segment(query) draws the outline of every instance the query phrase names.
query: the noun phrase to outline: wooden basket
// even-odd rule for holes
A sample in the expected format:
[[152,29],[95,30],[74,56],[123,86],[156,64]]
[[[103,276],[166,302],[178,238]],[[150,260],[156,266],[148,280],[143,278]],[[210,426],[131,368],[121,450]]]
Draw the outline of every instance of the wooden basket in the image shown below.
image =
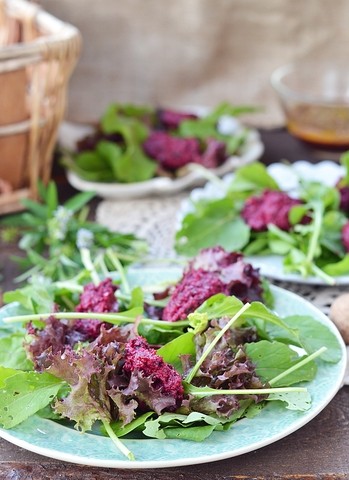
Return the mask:
[[0,0],[0,214],[9,213],[22,209],[21,198],[37,198],[37,186],[40,178],[45,184],[50,179],[53,153],[59,126],[64,113],[68,81],[79,56],[81,43],[81,36],[76,28],[55,18],[37,6],[24,0]]

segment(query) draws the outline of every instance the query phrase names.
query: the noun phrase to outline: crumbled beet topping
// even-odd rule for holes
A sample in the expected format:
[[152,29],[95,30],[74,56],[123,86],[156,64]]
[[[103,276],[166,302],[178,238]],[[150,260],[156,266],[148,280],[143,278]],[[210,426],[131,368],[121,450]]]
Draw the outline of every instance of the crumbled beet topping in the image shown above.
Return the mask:
[[273,224],[282,230],[288,231],[291,227],[288,216],[290,211],[293,206],[303,203],[300,200],[289,197],[286,193],[279,191],[275,191],[265,190],[261,196],[253,196],[247,199],[241,214],[243,218],[253,231],[266,231],[268,224]]
[[162,131],[156,131],[151,133],[143,145],[144,150],[147,155],[157,160],[162,167],[172,171],[182,167],[192,162],[197,162],[200,156],[200,145],[198,140],[193,138],[182,138],[174,137],[167,133]]
[[207,168],[216,168],[224,162],[227,156],[226,153],[226,148],[225,143],[211,138],[206,141],[206,148],[199,159],[198,158],[198,162],[202,165]]
[[349,252],[349,222],[348,222],[343,226],[342,230],[341,235],[342,242],[346,252]]
[[188,314],[192,312],[202,304],[205,300],[218,293],[222,293],[226,295],[234,295],[243,302],[262,301],[263,290],[258,270],[253,268],[251,265],[244,262],[242,254],[225,251],[220,245],[212,248],[203,249],[190,263],[180,282],[175,287],[168,303],[164,309],[162,319],[168,321],[175,321],[187,318]]
[[162,109],[158,111],[158,117],[160,126],[166,129],[177,129],[182,121],[187,120],[194,120],[198,118],[197,115],[189,113],[180,112],[167,109],[163,110]]
[[203,269],[203,270],[216,272],[229,266],[244,258],[241,253],[234,252],[230,252],[226,251],[223,247],[219,246],[215,246],[209,248],[203,249],[193,258],[189,264],[189,269]]
[[224,143],[213,139],[208,139],[202,147],[196,138],[184,138],[176,137],[164,131],[153,131],[143,144],[143,148],[146,154],[157,161],[161,167],[169,171],[173,171],[190,163],[195,163],[200,164],[207,168],[216,168],[226,160],[226,148]]
[[339,191],[340,197],[340,209],[345,212],[349,213],[349,186],[345,186],[341,187],[337,184],[337,187]]
[[162,395],[174,397],[177,406],[180,406],[183,399],[184,392],[181,378],[177,371],[170,365],[164,362],[164,360],[156,353],[155,349],[151,348],[145,339],[141,337],[137,337],[128,341],[125,347],[125,358],[124,371],[128,373],[139,372],[145,377],[149,377],[154,388]]
[[168,321],[175,321],[187,318],[188,314],[192,312],[202,304],[208,298],[218,293],[223,293],[228,294],[228,289],[215,273],[201,269],[197,270],[190,270],[184,274],[183,278],[176,286],[167,305],[164,309],[162,319]]
[[[80,302],[76,308],[76,312],[92,312],[99,313],[118,312],[118,304],[115,295],[115,291],[117,290],[117,286],[113,285],[111,278],[107,278],[97,285],[90,283],[84,286],[84,290],[80,297]],[[92,319],[77,320],[75,323],[75,329],[80,332],[86,335],[89,340],[95,339],[99,334],[103,322],[90,318]]]
[[77,312],[94,312],[98,313],[111,312],[115,312],[119,310],[115,296],[115,291],[117,290],[117,286],[113,285],[111,278],[107,278],[97,285],[90,283],[84,286],[84,290],[80,297],[80,302],[76,309]]

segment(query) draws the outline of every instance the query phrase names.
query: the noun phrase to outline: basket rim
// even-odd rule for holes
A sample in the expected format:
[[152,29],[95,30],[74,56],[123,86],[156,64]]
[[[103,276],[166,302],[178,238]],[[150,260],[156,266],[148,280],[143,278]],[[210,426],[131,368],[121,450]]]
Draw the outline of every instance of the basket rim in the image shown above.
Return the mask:
[[36,56],[46,51],[48,45],[63,43],[68,43],[76,39],[81,40],[81,35],[78,29],[74,26],[66,22],[59,19],[46,11],[40,6],[35,4],[31,4],[25,0],[2,0],[6,10],[12,15],[20,18],[21,14],[27,18],[31,18],[37,25],[39,29],[45,31],[44,35],[36,39],[23,43],[18,43],[2,46],[0,49],[0,60],[4,60]]

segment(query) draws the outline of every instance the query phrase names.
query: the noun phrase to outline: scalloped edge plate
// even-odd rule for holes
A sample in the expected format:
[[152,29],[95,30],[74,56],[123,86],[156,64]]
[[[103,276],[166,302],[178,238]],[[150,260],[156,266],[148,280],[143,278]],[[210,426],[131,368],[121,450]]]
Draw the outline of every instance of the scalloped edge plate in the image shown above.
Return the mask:
[[[68,181],[75,189],[82,191],[93,191],[102,198],[119,200],[123,199],[140,198],[151,196],[164,196],[176,194],[184,190],[202,185],[208,180],[199,170],[195,170],[195,166],[191,171],[189,165],[187,174],[175,179],[164,177],[158,177],[142,182],[125,184],[115,183],[91,182],[84,180],[75,173],[69,170],[66,171]],[[257,160],[261,157],[264,151],[264,146],[261,140],[259,132],[255,129],[249,128],[247,138],[242,150],[241,155],[231,156],[219,168],[210,170],[213,174],[220,177],[234,170],[239,167]],[[75,148],[75,143],[78,139],[91,132],[91,127],[67,122],[64,122],[60,128],[59,137],[59,143],[64,147],[71,150]]]
[[[55,422],[35,415],[11,430],[0,429],[0,436],[6,440],[27,450],[55,459],[85,465],[109,468],[136,469],[148,469],[174,467],[217,461],[245,454],[275,442],[292,433],[308,423],[325,408],[343,384],[346,367],[346,350],[343,340],[333,323],[320,311],[307,301],[295,294],[278,287],[271,286],[275,299],[275,311],[284,316],[295,314],[311,315],[320,323],[326,325],[334,334],[338,340],[342,353],[341,359],[336,365],[318,361],[318,370],[316,378],[307,385],[312,398],[312,406],[307,412],[297,412],[286,409],[276,404],[269,404],[253,419],[241,419],[230,430],[223,432],[215,432],[207,439],[201,443],[170,439],[162,440],[150,439],[138,440],[130,439],[124,441],[135,454],[136,461],[129,461],[120,454],[110,439],[88,433],[84,434]],[[146,284],[178,278],[178,269],[152,269],[148,268],[136,273],[137,282]]]

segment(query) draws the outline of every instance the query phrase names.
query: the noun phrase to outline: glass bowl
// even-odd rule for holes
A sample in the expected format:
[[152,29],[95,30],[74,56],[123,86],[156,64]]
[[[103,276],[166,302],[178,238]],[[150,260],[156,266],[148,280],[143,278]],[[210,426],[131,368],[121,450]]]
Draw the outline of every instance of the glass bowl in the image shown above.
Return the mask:
[[311,61],[307,60],[280,67],[271,74],[271,83],[277,94],[285,115],[287,127],[290,133],[301,139],[321,146],[345,148],[349,148],[349,66],[342,63]]

